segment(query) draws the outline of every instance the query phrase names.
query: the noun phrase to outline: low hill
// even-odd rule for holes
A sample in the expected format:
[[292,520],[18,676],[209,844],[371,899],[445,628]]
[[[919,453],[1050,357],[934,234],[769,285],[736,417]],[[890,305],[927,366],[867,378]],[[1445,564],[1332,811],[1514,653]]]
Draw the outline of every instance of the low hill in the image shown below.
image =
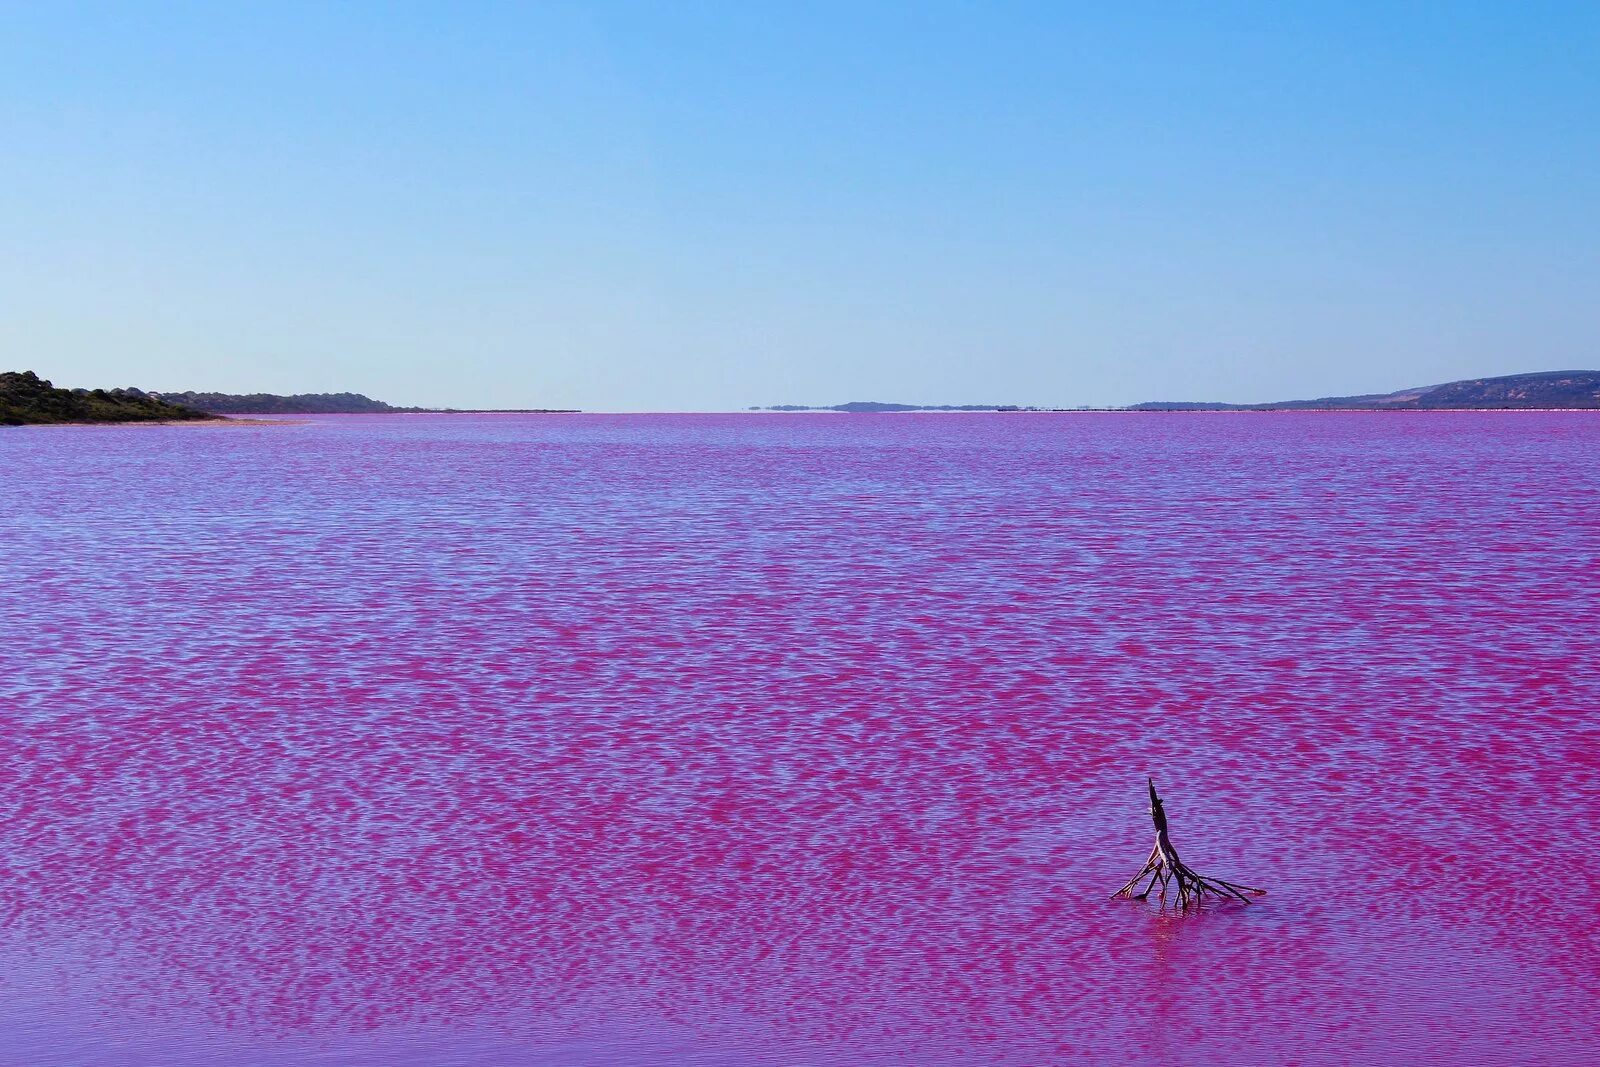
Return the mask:
[[1151,402],[1134,405],[1131,410],[1156,411],[1256,410],[1424,410],[1505,409],[1600,409],[1600,371],[1577,370],[1528,373],[1466,380],[1387,393],[1276,402],[1250,405],[1184,402]]
[[104,423],[206,420],[214,417],[208,413],[157,398],[136,389],[89,390],[57,388],[31,371],[0,373],[0,425],[71,423]]
[[261,393],[240,395],[211,392],[184,391],[158,394],[165,400],[214,414],[345,414],[418,412],[424,409],[396,407],[358,393],[317,393],[282,395]]

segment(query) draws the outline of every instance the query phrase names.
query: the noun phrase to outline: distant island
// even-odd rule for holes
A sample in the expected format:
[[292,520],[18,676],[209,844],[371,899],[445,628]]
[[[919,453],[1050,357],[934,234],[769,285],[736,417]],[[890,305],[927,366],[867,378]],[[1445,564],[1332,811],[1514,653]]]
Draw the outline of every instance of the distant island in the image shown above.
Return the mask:
[[207,412],[154,397],[136,389],[73,389],[57,388],[31,371],[0,372],[0,425],[152,422],[209,420],[216,417]]
[[1253,404],[1160,401],[1136,404],[1129,411],[1253,411],[1310,410],[1402,410],[1537,409],[1600,409],[1600,370],[1538,372],[1464,380],[1382,394],[1372,394]]
[[775,405],[765,407],[753,406],[749,410],[758,411],[762,410],[782,412],[825,411],[864,413],[931,411],[1003,412],[1036,411],[1045,409],[1024,407],[1016,405],[919,405],[866,401],[856,401],[831,406]]

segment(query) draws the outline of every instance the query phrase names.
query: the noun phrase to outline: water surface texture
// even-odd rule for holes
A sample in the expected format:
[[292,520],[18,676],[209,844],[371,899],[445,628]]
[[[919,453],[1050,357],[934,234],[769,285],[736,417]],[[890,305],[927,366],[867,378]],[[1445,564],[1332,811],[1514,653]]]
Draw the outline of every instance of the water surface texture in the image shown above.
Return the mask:
[[[0,1060],[36,1064],[603,1064],[1572,1063],[1600,1058],[1600,783],[1600,418],[1584,413],[1207,414],[1203,415],[589,416],[341,416],[271,426],[14,429],[0,443]],[[1145,774],[1161,785],[1176,843],[1199,870],[1269,888],[1265,899],[1179,916],[1107,897],[1149,853]]]

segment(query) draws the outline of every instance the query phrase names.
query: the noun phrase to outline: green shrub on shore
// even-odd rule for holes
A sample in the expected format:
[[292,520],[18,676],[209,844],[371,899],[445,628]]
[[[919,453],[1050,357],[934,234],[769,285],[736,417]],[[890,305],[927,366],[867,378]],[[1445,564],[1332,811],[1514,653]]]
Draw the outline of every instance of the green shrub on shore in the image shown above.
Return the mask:
[[214,418],[210,414],[167,402],[134,389],[90,390],[57,388],[31,371],[0,373],[0,425],[68,423],[103,423],[204,420]]

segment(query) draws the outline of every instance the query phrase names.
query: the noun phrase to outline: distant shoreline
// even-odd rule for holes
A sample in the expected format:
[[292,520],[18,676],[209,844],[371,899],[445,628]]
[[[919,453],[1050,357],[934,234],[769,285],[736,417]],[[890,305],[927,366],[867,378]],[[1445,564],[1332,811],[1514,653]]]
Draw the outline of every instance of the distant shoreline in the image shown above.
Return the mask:
[[1173,413],[1263,411],[1478,410],[1600,410],[1600,370],[1563,370],[1532,372],[1461,380],[1382,393],[1314,397],[1310,399],[1251,403],[1162,400],[1115,407],[1078,406],[1067,408],[1009,404],[915,404],[860,400],[831,405],[786,404],[755,407],[746,410],[784,413],[823,411],[835,413],[972,412],[1026,413],[1030,412],[1123,411]]
[[660,418],[718,416],[832,416],[860,418],[862,414],[882,416],[938,416],[947,417],[1009,415],[1060,416],[1088,415],[1179,416],[1343,415],[1353,414],[1381,416],[1410,415],[1428,416],[1458,414],[1553,414],[1600,415],[1600,408],[1497,408],[1385,409],[1381,408],[1273,409],[1210,409],[1188,410],[1120,408],[1033,409],[1018,411],[941,411],[937,410],[854,413],[825,410],[795,411],[728,411],[670,412],[650,411],[604,412],[561,410],[458,410],[296,414],[273,417],[222,415],[200,420],[152,420],[55,422],[0,426],[0,431],[31,429],[66,430],[91,430],[128,427],[244,428],[309,426],[328,416],[343,418],[392,418],[430,416],[539,415],[586,415],[616,418]]
[[[1290,414],[1363,414],[1386,415],[1410,414],[1429,415],[1458,413],[1521,412],[1564,412],[1600,414],[1600,407],[1532,407],[1500,406],[1435,408],[1369,407],[1314,408],[1275,407],[1247,408],[1150,408],[1131,406],[1098,408],[1042,408],[955,410],[930,409],[859,412],[838,411],[833,409],[775,410],[768,409],[727,412],[704,412],[710,414],[854,416],[871,415],[926,415],[949,416],[974,415],[1066,415],[1091,414],[1168,415],[1267,415]],[[650,414],[646,412],[618,412],[610,414]]]
[[[802,416],[835,416],[843,418],[874,416],[1088,415],[1093,414],[1157,415],[1360,414],[1387,415],[1409,414],[1430,415],[1460,413],[1566,412],[1600,414],[1600,408],[1554,407],[1367,408],[1313,408],[1157,409],[1130,407],[1058,408],[951,410],[934,409],[870,412],[844,412],[826,409],[776,411],[761,409],[674,411],[641,410],[629,411],[484,409],[480,410],[450,409],[395,412],[314,413],[309,415],[255,420],[279,425],[300,417],[306,421],[326,416],[376,418],[454,415],[570,414],[600,417],[671,416],[718,416],[731,415],[761,417]],[[239,416],[221,416],[226,419],[243,419]]]

